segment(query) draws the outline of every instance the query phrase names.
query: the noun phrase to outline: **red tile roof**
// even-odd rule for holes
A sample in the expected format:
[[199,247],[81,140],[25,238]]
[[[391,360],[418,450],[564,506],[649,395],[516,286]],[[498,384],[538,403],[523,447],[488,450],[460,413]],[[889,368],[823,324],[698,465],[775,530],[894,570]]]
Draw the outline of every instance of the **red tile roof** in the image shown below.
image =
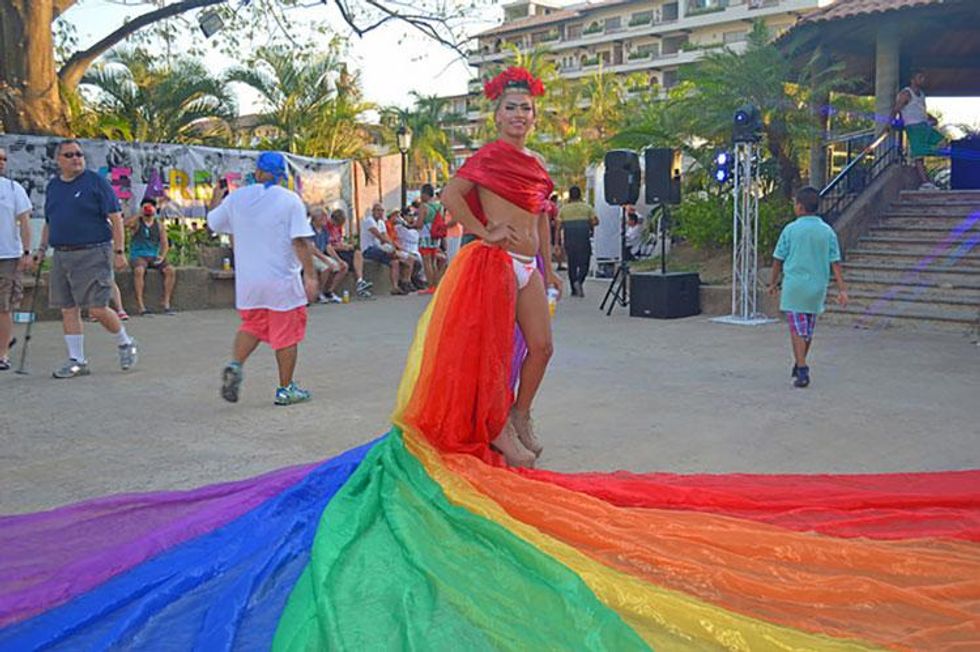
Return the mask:
[[833,4],[809,14],[796,23],[800,25],[844,19],[864,15],[875,14],[932,5],[950,4],[945,0],[837,0]]
[[622,4],[628,4],[634,0],[601,0],[597,2],[584,2],[563,8],[546,15],[536,15],[505,22],[498,26],[479,33],[477,37],[487,36],[521,30],[531,27],[547,25],[552,23],[588,15],[592,11]]

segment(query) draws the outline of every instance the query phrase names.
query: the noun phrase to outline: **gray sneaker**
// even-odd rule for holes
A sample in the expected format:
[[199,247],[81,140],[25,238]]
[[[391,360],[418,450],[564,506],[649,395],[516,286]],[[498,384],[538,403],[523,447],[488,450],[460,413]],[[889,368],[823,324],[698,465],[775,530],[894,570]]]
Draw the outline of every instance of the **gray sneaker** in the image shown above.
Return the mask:
[[136,340],[132,339],[130,344],[118,346],[118,350],[121,370],[126,371],[130,369],[136,365],[138,361],[138,345]]
[[241,363],[233,361],[228,363],[222,371],[222,378],[221,395],[223,399],[229,402],[238,402],[240,388],[243,378],[243,371]]
[[89,375],[90,371],[86,362],[82,362],[72,359],[68,359],[63,366],[52,373],[52,377],[59,379],[66,379],[81,376]]

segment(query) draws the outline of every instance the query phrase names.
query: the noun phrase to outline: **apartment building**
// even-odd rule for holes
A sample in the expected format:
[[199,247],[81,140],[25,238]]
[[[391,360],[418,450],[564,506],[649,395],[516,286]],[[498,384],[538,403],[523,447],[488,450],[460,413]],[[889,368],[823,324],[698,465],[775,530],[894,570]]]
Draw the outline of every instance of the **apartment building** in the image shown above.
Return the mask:
[[[695,62],[713,48],[729,47],[736,52],[745,47],[746,37],[754,21],[761,18],[774,36],[793,25],[799,17],[823,5],[830,4],[831,0],[607,0],[600,2],[562,5],[552,0],[520,0],[503,5],[504,16],[502,24],[474,36],[475,45],[469,53],[468,62],[476,71],[468,91],[475,97],[482,91],[481,80],[490,75],[513,55],[507,45],[514,45],[526,53],[543,47],[563,77],[576,78],[590,75],[602,67],[604,71],[622,75],[643,73],[651,87],[663,93],[678,83],[680,68]],[[454,96],[474,122],[480,118],[474,101],[466,102],[465,96]],[[455,147],[463,158],[467,148],[460,142]]]

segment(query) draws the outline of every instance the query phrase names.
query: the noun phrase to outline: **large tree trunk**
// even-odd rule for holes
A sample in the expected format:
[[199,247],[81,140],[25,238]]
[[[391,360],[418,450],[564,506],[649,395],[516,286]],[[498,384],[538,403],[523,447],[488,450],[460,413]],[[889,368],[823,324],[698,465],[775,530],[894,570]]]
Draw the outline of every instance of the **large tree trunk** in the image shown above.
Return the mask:
[[52,0],[0,0],[0,80],[8,85],[12,96],[10,103],[0,107],[0,118],[6,131],[21,133],[68,135],[69,131],[66,109],[61,97],[55,66],[51,25],[55,16],[56,9]]

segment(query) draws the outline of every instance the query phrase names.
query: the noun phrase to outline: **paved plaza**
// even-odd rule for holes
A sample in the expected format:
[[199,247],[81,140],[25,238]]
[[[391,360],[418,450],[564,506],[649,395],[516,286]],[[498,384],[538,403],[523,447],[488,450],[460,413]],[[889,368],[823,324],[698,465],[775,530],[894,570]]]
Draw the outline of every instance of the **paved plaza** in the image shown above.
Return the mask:
[[[757,327],[722,326],[702,317],[668,321],[629,318],[622,309],[608,319],[597,308],[604,285],[589,283],[586,300],[563,300],[555,321],[556,352],[536,407],[536,422],[547,448],[539,464],[562,471],[611,470],[694,472],[870,472],[980,468],[980,347],[960,334],[870,331],[818,324],[812,360],[813,385],[804,391],[791,388],[788,337],[783,322]],[[302,347],[297,379],[314,392],[312,403],[284,408],[272,406],[276,367],[271,352],[262,348],[248,363],[241,402],[231,405],[218,398],[219,372],[227,358],[238,317],[232,310],[189,312],[174,317],[134,318],[127,327],[143,346],[138,369],[120,373],[111,337],[88,323],[86,347],[93,375],[71,380],[53,380],[49,374],[65,357],[59,323],[38,323],[32,345],[31,376],[0,373],[3,412],[0,421],[0,514],[33,511],[108,493],[185,488],[247,477],[284,466],[327,458],[385,432],[402,366],[417,319],[428,297],[383,298],[371,302],[312,307],[308,338]]]

